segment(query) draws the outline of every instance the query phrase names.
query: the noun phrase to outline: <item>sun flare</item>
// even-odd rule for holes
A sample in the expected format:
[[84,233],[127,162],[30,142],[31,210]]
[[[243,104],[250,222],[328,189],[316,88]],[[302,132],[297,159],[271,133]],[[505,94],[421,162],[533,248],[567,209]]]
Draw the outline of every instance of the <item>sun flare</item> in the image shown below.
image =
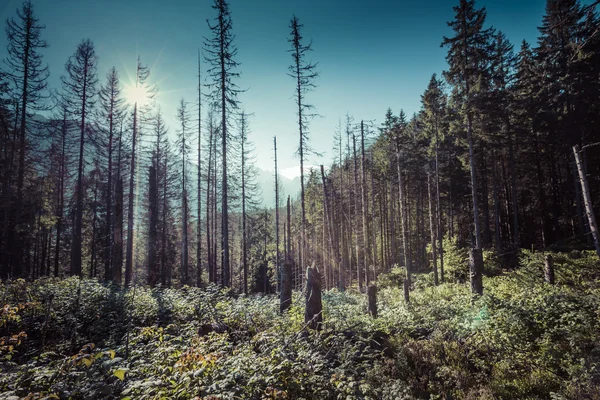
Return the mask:
[[136,104],[139,106],[143,106],[149,103],[150,98],[149,93],[147,89],[144,85],[137,86],[125,86],[125,97],[127,102],[132,105]]

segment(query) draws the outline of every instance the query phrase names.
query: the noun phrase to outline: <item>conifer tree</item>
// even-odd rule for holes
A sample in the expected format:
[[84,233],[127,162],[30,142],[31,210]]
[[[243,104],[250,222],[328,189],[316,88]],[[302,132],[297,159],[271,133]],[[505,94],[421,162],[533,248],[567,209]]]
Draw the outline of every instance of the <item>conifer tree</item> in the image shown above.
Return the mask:
[[88,118],[95,103],[97,78],[96,74],[97,60],[93,43],[88,39],[84,39],[78,46],[76,52],[69,59],[66,65],[67,75],[62,78],[66,91],[65,96],[71,112],[77,116],[79,128],[79,151],[76,189],[75,214],[71,255],[71,274],[81,276],[82,272],[82,234],[84,199],[84,184],[83,180],[85,161],[85,144],[89,126]]
[[[16,107],[15,126],[18,130],[18,159],[16,201],[9,226],[5,227],[8,233],[4,245],[4,255],[0,269],[0,277],[4,278],[15,273],[18,277],[21,273],[22,244],[21,239],[22,234],[19,228],[23,212],[23,195],[26,163],[27,141],[29,118],[34,111],[44,109],[44,101],[48,96],[47,89],[48,68],[43,61],[41,50],[47,48],[48,44],[42,37],[42,32],[45,28],[34,14],[34,8],[30,1],[24,1],[21,8],[17,10],[17,18],[7,19],[6,33],[7,37],[7,56],[4,61],[8,68],[7,72],[3,73],[8,81],[12,83],[12,89],[17,95],[18,106]],[[12,259],[7,258],[12,253]]]
[[308,53],[312,50],[312,41],[305,45],[304,38],[301,33],[303,26],[295,15],[290,23],[291,32],[287,42],[291,44],[290,52],[292,56],[293,62],[288,68],[288,75],[294,79],[295,83],[295,87],[294,98],[298,109],[297,111],[299,135],[299,143],[297,151],[300,161],[301,208],[301,243],[299,264],[301,268],[306,264],[306,213],[305,198],[304,175],[304,163],[306,158],[312,150],[309,146],[308,141],[308,122],[310,118],[314,116],[314,106],[306,102],[306,94],[315,88],[315,80],[318,76],[316,70],[317,64],[311,62],[307,60]]
[[102,131],[107,136],[106,142],[101,144],[106,145],[107,157],[107,167],[106,202],[106,217],[105,250],[104,258],[105,268],[105,280],[109,281],[113,280],[112,262],[113,240],[113,200],[114,194],[113,169],[113,156],[115,145],[115,138],[117,129],[123,115],[124,100],[121,96],[120,80],[116,68],[112,67],[106,77],[106,82],[101,88],[99,92],[100,108],[100,117],[102,120]]
[[218,12],[214,25],[208,24],[213,37],[204,39],[204,51],[206,55],[206,59],[210,66],[207,72],[212,81],[207,85],[210,90],[210,96],[213,102],[217,104],[217,108],[221,118],[220,124],[222,172],[221,197],[221,240],[222,254],[221,265],[222,269],[221,284],[225,286],[231,286],[230,257],[229,232],[229,206],[228,167],[227,163],[228,149],[228,144],[231,139],[230,129],[231,116],[239,107],[237,96],[240,90],[234,81],[240,76],[236,70],[240,65],[235,59],[237,55],[237,49],[233,43],[234,37],[232,30],[232,22],[228,2],[224,0],[215,0],[212,8]]
[[187,179],[187,172],[186,168],[189,162],[189,156],[191,151],[189,125],[190,121],[190,117],[187,110],[187,103],[181,98],[177,113],[177,119],[180,125],[177,135],[176,147],[180,157],[181,177],[180,175],[181,193],[181,219],[182,223],[181,227],[182,239],[181,247],[182,251],[181,258],[182,284],[190,284],[189,268],[188,233],[189,203],[187,191],[188,186]]

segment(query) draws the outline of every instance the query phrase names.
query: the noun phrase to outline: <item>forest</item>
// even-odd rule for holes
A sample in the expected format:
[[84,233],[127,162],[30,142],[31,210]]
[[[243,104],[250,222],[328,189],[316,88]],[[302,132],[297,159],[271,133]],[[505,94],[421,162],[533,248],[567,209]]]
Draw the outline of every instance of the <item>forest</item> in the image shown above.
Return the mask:
[[[38,19],[34,2],[25,0],[5,22],[7,44],[0,77],[0,399],[600,399],[600,235],[596,218],[600,209],[600,1],[547,0],[536,43],[511,43],[505,34],[489,24],[483,0],[454,0],[453,17],[439,43],[446,53],[447,69],[433,73],[419,100],[421,110],[408,116],[401,108],[382,110],[379,123],[351,113],[341,116],[335,132],[316,132],[309,129],[320,108],[310,97],[320,88],[319,43],[310,41],[310,28],[290,14],[287,37],[280,38],[288,47],[289,101],[295,105],[294,137],[273,136],[271,153],[276,202],[264,205],[257,180],[257,149],[253,142],[252,115],[238,97],[248,89],[237,84],[244,67],[237,58],[235,19],[228,0],[213,0],[205,37],[198,40],[196,98],[179,100],[175,126],[170,126],[155,98],[158,92],[150,67],[138,56],[133,86],[125,85],[116,67],[100,72],[95,42],[83,38],[60,72],[60,87],[50,87],[44,34],[47,22]],[[282,192],[277,158],[297,158],[300,177],[300,193]],[[330,134],[333,158],[314,168],[307,160],[319,151],[311,146],[311,135]],[[296,154],[278,154],[278,142],[296,142]]]

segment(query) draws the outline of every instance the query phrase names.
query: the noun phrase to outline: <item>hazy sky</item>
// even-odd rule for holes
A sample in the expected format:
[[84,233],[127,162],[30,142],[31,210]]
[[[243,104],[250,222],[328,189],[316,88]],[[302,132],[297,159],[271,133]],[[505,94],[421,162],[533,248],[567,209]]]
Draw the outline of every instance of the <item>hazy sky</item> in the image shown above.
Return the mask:
[[[305,37],[313,40],[312,60],[318,63],[317,89],[306,97],[321,116],[310,123],[311,143],[324,157],[308,159],[310,164],[329,163],[335,125],[348,113],[356,119],[375,120],[379,125],[388,106],[396,113],[402,108],[409,116],[420,108],[420,97],[433,73],[440,73],[446,66],[445,59],[446,49],[440,48],[442,37],[452,35],[446,24],[453,16],[452,6],[459,0],[392,0],[231,0],[230,7],[239,55],[241,77],[237,83],[248,91],[239,96],[244,109],[251,114],[251,139],[255,142],[258,154],[257,167],[272,170],[272,137],[277,134],[280,169],[287,175],[297,170],[298,160],[294,156],[298,137],[293,97],[294,81],[286,75],[291,58],[288,52],[289,21],[294,12],[303,24]],[[197,50],[202,47],[203,36],[209,35],[206,20],[215,17],[209,0],[97,0],[33,0],[36,13],[46,28],[44,35],[50,46],[43,54],[51,69],[50,86],[58,87],[65,63],[83,37],[93,39],[99,59],[99,73],[102,83],[108,69],[113,65],[117,67],[125,84],[134,71],[137,55],[152,67],[151,78],[159,87],[158,100],[173,134],[176,128],[175,111],[180,97],[194,103],[197,96]],[[535,43],[546,0],[480,0],[477,5],[487,7],[489,24],[505,32],[517,50],[523,38]],[[21,1],[0,0],[2,19],[13,16]],[[6,36],[0,35],[0,58],[6,57]]]

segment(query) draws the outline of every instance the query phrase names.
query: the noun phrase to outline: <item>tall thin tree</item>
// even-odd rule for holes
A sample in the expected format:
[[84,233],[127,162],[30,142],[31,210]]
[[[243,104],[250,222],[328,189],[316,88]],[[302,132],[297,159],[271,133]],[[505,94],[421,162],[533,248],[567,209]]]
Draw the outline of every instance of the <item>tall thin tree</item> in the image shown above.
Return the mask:
[[79,131],[79,151],[77,180],[75,198],[75,214],[71,253],[71,274],[81,276],[82,270],[82,232],[84,199],[83,180],[85,160],[85,142],[88,125],[87,117],[95,103],[97,78],[96,74],[97,60],[93,43],[88,39],[84,39],[78,46],[76,52],[69,59],[66,65],[67,75],[62,79],[66,92],[66,98],[73,113],[78,117]]
[[305,44],[301,31],[303,27],[298,18],[294,15],[291,20],[290,25],[291,32],[288,41],[291,45],[290,52],[292,56],[293,62],[288,68],[288,75],[294,79],[296,84],[294,96],[297,107],[297,111],[299,135],[299,143],[297,151],[300,159],[301,208],[301,241],[299,261],[300,268],[306,261],[306,215],[305,198],[304,165],[305,159],[311,150],[308,144],[308,121],[314,114],[314,106],[306,102],[305,94],[315,88],[314,80],[319,76],[316,70],[317,64],[311,62],[307,60],[307,55],[312,49],[312,42]]
[[207,72],[212,80],[208,85],[212,101],[218,104],[218,109],[221,115],[221,155],[222,163],[221,212],[222,218],[221,222],[222,272],[221,282],[223,286],[231,286],[229,237],[228,174],[227,158],[228,152],[230,114],[240,106],[237,97],[240,90],[234,82],[240,75],[236,70],[240,65],[235,60],[238,51],[233,42],[235,37],[232,31],[232,22],[228,2],[224,0],[215,0],[212,8],[217,11],[214,26],[207,21],[212,34],[212,38],[204,38],[204,51],[206,55],[206,59],[210,66]]
[[10,224],[8,236],[5,241],[4,255],[15,254],[12,260],[5,258],[0,273],[0,277],[5,278],[11,273],[11,264],[13,273],[20,274],[21,242],[21,234],[18,229],[23,211],[23,188],[24,188],[28,122],[30,114],[35,111],[43,108],[43,100],[47,98],[46,86],[47,88],[48,69],[43,60],[41,50],[48,47],[46,41],[42,39],[42,32],[45,26],[40,24],[34,13],[33,6],[30,1],[25,1],[17,12],[17,18],[7,19],[6,33],[7,37],[7,56],[4,61],[8,67],[7,77],[12,83],[14,91],[18,94],[20,103],[15,116],[19,118],[18,129],[18,153],[17,192],[14,216],[14,223]]

